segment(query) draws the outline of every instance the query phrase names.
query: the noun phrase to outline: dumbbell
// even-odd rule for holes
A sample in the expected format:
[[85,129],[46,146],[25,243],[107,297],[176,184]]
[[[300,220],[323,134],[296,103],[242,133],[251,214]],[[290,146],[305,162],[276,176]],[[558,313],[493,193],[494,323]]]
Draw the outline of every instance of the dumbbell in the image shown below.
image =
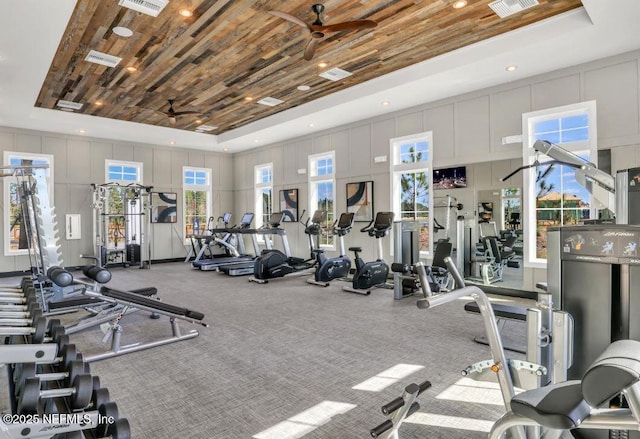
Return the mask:
[[[67,386],[73,384],[76,376],[90,373],[89,364],[81,360],[76,359],[69,361],[71,359],[67,357],[67,363],[66,370],[48,373],[38,373],[38,366],[34,363],[29,363],[23,364],[19,375],[15,376],[15,393],[18,397],[22,392],[26,379],[31,378],[39,378],[41,382],[50,381],[59,381],[63,383]],[[92,381],[92,389],[93,387],[93,379]]]
[[130,427],[126,418],[119,418],[119,414],[117,404],[114,402],[108,402],[97,409],[103,420],[112,419],[116,421],[112,423],[106,422],[98,425],[94,432],[95,436],[99,438],[110,437],[114,439],[129,439],[131,436]]
[[[58,352],[55,359],[51,362],[45,363],[50,365],[55,369],[59,371],[64,371],[69,369],[71,362],[78,360],[83,361],[82,354],[79,353],[75,345],[66,343],[64,346],[58,347]],[[18,380],[23,374],[23,370],[25,367],[30,368],[32,363],[18,363],[13,365],[12,372],[14,381],[16,381],[16,386]],[[97,384],[99,388],[99,380]]]
[[53,398],[70,397],[68,400],[72,409],[79,410],[86,408],[91,402],[93,391],[93,382],[91,374],[83,374],[75,376],[72,386],[63,388],[41,390],[41,382],[40,378],[26,378],[21,393],[18,398],[17,414],[37,413],[39,404],[42,399]]
[[51,266],[47,271],[47,277],[55,284],[60,287],[65,287],[71,285],[73,282],[73,275],[68,271],[58,266]]
[[[31,342],[35,344],[43,343],[44,341],[47,329],[47,318],[39,316],[31,320],[31,326],[0,326],[0,336],[9,336],[14,335],[27,336],[31,336]],[[26,321],[30,319],[22,319]]]
[[108,283],[111,279],[111,273],[106,269],[102,267],[95,265],[85,266],[82,269],[83,274],[87,277],[97,282],[98,283],[103,284]]

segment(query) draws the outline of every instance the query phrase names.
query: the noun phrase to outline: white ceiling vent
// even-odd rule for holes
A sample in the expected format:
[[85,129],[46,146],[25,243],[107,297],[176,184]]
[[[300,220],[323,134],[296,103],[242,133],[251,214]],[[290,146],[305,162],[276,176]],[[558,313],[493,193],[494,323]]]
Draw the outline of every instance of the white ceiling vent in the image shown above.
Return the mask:
[[281,100],[271,97],[266,97],[256,102],[258,103],[267,106],[275,106],[284,102],[285,101]]
[[84,61],[86,61],[95,63],[109,67],[116,67],[122,59],[122,58],[115,56],[99,52],[94,50],[90,50]]
[[71,101],[63,100],[59,100],[56,105],[57,106],[63,109],[72,110],[80,110],[83,106],[83,104],[81,103]]
[[339,68],[334,68],[321,73],[319,76],[332,81],[338,81],[352,75],[352,73],[341,69]]
[[212,131],[218,127],[214,126],[206,125],[201,125],[196,128],[197,133],[198,132],[208,132]]
[[157,17],[161,11],[165,8],[168,3],[168,0],[120,0],[118,4],[121,6],[155,17]]
[[489,4],[489,6],[499,17],[503,18],[539,4],[538,0],[497,0]]

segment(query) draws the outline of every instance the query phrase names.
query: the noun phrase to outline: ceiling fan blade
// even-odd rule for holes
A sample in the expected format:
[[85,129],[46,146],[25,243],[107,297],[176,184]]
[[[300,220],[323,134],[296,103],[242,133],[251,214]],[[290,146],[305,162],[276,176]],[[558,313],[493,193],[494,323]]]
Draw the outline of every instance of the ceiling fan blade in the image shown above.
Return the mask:
[[300,19],[287,13],[275,10],[274,10],[267,12],[272,15],[283,19],[300,26],[308,30],[310,30],[310,26],[306,23]]
[[378,24],[376,22],[369,20],[355,20],[331,25],[323,26],[317,26],[318,30],[322,32],[338,32],[371,28],[375,28]]
[[307,45],[304,52],[304,59],[308,61],[312,59],[315,53],[315,51],[318,45],[321,40],[316,38],[312,38]]
[[177,116],[193,114],[199,114],[199,112],[195,111],[178,111],[180,112],[175,112],[174,111],[173,116]]

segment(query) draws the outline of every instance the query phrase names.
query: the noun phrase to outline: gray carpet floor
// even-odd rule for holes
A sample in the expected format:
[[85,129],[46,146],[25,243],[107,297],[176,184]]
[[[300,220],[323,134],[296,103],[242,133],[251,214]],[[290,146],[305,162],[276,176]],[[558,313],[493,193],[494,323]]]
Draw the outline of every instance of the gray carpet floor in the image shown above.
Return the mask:
[[[463,300],[425,311],[415,307],[416,297],[394,302],[391,290],[376,289],[369,297],[341,292],[341,281],[324,288],[308,285],[303,277],[280,279],[264,285],[251,284],[246,277],[232,278],[218,273],[193,270],[187,263],[155,264],[150,270],[115,268],[109,287],[124,289],[156,286],[163,301],[205,313],[208,329],[181,322],[183,332],[196,328],[200,334],[193,339],[92,363],[91,370],[109,390],[122,415],[130,420],[133,438],[259,438],[264,439],[369,438],[368,430],[386,419],[379,407],[399,395],[408,383],[430,380],[434,386],[418,398],[422,407],[413,422],[402,425],[400,438],[487,438],[486,428],[505,411],[494,401],[497,391],[461,378],[460,370],[472,363],[490,358],[489,348],[471,341],[484,330],[481,317],[463,312]],[[123,344],[172,335],[167,317],[153,321],[145,311],[123,317]],[[400,364],[420,366],[407,376],[395,381],[378,391],[352,389]],[[72,341],[88,355],[106,350],[99,327],[70,336]],[[511,340],[524,342],[524,325],[512,322],[507,333]],[[321,408],[336,408],[330,415],[317,414]],[[277,433],[270,429],[275,426],[283,427]]]

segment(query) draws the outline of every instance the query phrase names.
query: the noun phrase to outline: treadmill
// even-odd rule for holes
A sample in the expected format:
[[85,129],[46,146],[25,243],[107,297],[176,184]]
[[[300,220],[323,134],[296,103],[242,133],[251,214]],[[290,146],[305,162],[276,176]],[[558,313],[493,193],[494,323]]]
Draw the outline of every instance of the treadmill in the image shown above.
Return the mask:
[[242,217],[240,224],[226,229],[215,229],[214,232],[223,232],[229,235],[237,235],[237,241],[240,252],[236,248],[232,246],[223,238],[215,238],[215,241],[226,247],[231,252],[233,256],[223,257],[218,257],[211,259],[198,260],[193,262],[192,266],[203,271],[210,271],[217,270],[219,266],[223,265],[227,263],[253,260],[254,256],[245,254],[244,243],[241,233],[242,230],[249,229],[253,220],[254,214],[252,213],[245,213]]
[[[257,235],[278,235],[282,237],[283,242],[286,254],[290,256],[290,252],[285,230],[279,227],[282,221],[284,216],[283,212],[275,212],[271,214],[268,222],[261,227],[256,229],[245,229],[239,232],[241,234],[251,234],[256,256],[250,260],[240,261],[232,261],[217,267],[218,271],[222,272],[231,276],[236,276],[253,275],[254,271],[255,259],[260,253],[257,241]],[[265,237],[266,251],[272,250],[272,245],[271,240]]]

